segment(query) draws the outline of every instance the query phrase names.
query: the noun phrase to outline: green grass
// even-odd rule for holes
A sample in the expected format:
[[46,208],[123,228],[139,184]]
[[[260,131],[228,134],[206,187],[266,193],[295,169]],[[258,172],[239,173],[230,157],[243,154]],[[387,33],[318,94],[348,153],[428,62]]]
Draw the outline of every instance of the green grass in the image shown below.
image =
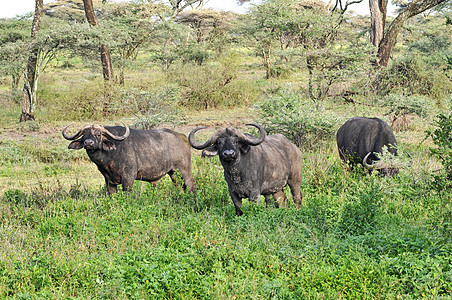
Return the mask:
[[[245,200],[243,206],[244,216],[236,218],[218,158],[201,159],[199,151],[193,150],[193,174],[197,188],[197,199],[178,188],[166,176],[155,185],[136,181],[132,193],[118,193],[110,197],[104,196],[104,179],[84,151],[67,150],[68,142],[61,137],[61,129],[71,118],[47,106],[40,106],[37,125],[29,126],[18,123],[19,107],[8,101],[2,92],[0,102],[5,109],[0,111],[0,298],[25,299],[159,299],[163,298],[192,299],[450,299],[452,292],[452,264],[451,197],[449,191],[437,191],[431,187],[432,176],[442,165],[428,154],[431,140],[423,140],[431,119],[413,119],[407,130],[395,133],[400,146],[413,154],[413,166],[402,168],[400,174],[392,178],[364,174],[359,170],[349,173],[338,157],[335,141],[331,138],[303,151],[303,206],[296,210],[289,196],[288,208],[265,207],[263,199],[256,205]],[[229,125],[238,126],[256,119],[252,106],[226,110],[186,111],[187,124],[175,129],[184,133],[199,125],[214,127]],[[56,103],[59,88],[65,96],[59,107],[70,105],[69,87],[58,85],[71,84],[81,102],[90,90],[77,90],[76,75],[68,73],[59,80],[44,76],[42,93],[47,97],[44,103]],[[378,116],[389,120],[382,110],[359,105],[351,106],[332,101],[324,104],[343,120],[355,115]],[[75,119],[74,128],[93,122],[113,125],[125,117],[95,115],[100,119],[82,116]],[[212,128],[199,133],[201,140],[213,132]]]
[[202,159],[194,151],[193,172],[198,191],[197,199],[174,186],[166,177],[155,186],[137,181],[131,194],[121,192],[110,198],[104,195],[101,176],[83,152],[65,150],[66,141],[58,141],[59,137],[52,136],[36,140],[10,141],[2,142],[1,177],[14,181],[24,177],[23,186],[8,185],[1,200],[0,297],[25,298],[174,298],[181,299],[194,298],[215,299],[222,298],[331,299],[344,298],[351,299],[424,298],[449,297],[452,289],[452,255],[450,223],[450,195],[442,195],[428,189],[428,180],[411,169],[403,170],[399,176],[391,178],[347,172],[337,157],[334,146],[327,144],[312,152],[304,152],[303,208],[296,209],[290,200],[287,208],[276,208],[244,202],[244,216],[236,218],[218,159]]

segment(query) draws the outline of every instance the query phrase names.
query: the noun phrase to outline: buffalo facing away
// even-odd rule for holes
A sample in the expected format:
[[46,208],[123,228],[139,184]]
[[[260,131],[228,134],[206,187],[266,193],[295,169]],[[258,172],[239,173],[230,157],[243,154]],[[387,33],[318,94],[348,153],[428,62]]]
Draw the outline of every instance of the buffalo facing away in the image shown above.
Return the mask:
[[391,176],[397,174],[399,170],[395,165],[385,164],[379,161],[376,153],[382,153],[385,145],[390,153],[397,156],[396,139],[390,127],[385,122],[378,118],[373,118],[355,117],[346,121],[338,130],[336,136],[339,155],[344,162],[348,162],[351,168],[356,164],[360,164],[368,170],[376,169],[383,175]]
[[125,191],[130,191],[134,180],[153,182],[158,180],[167,174],[176,182],[175,171],[177,170],[181,173],[184,183],[184,188],[188,187],[191,192],[196,191],[191,174],[191,149],[185,135],[167,129],[145,130],[133,130],[128,127],[114,126],[88,125],[84,127],[75,134],[71,136],[65,133],[70,124],[62,129],[62,134],[65,139],[72,141],[67,148],[78,150],[84,148],[92,162],[94,162],[104,177],[108,194],[116,193],[117,187],[120,183]]
[[286,138],[282,135],[278,134],[267,136],[263,127],[255,124],[246,124],[258,128],[261,136],[257,137],[243,133],[232,127],[219,129],[205,142],[201,144],[193,140],[196,132],[207,127],[198,127],[191,131],[188,137],[189,142],[192,147],[199,150],[203,150],[203,156],[213,156],[218,155],[224,170],[224,176],[238,217],[243,214],[241,207],[243,198],[247,198],[251,201],[258,203],[260,195],[264,196],[268,206],[271,194],[276,201],[286,201],[283,189],[286,185],[290,187],[296,207],[300,207],[302,202],[301,188],[302,178],[302,155],[300,150]]

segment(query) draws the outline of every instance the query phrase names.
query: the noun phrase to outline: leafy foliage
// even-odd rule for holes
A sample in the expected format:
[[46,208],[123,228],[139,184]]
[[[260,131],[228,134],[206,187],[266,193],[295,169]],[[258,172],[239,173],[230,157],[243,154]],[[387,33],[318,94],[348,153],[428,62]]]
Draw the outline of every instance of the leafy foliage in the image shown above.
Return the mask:
[[[194,177],[200,193],[196,199],[173,185],[169,179],[158,181],[157,186],[136,184],[132,193],[118,193],[108,198],[97,188],[74,184],[70,189],[40,187],[32,192],[13,189],[6,191],[0,203],[4,212],[1,217],[3,237],[1,251],[5,258],[1,263],[0,294],[6,297],[24,297],[29,294],[51,298],[56,288],[62,297],[104,298],[164,298],[170,295],[174,298],[258,298],[262,297],[301,298],[310,296],[334,298],[340,293],[346,298],[408,297],[447,297],[450,288],[449,277],[451,273],[451,248],[446,235],[427,225],[426,214],[444,208],[438,195],[420,193],[412,187],[410,175],[401,175],[395,189],[390,189],[394,184],[379,176],[356,176],[352,174],[345,180],[341,169],[334,166],[340,161],[329,162],[327,181],[319,185],[303,184],[304,205],[300,210],[290,206],[284,209],[268,208],[244,201],[246,215],[236,218],[217,158],[206,160],[196,156],[194,160]],[[406,201],[408,195],[412,201]]]
[[[214,12],[178,14],[178,9],[148,1],[104,5],[96,12],[101,24],[95,28],[57,18],[43,22],[42,35],[35,43],[50,58],[38,92],[38,123],[17,124],[17,104],[5,97],[12,68],[12,61],[1,60],[2,76],[0,80],[0,194],[0,275],[0,298],[146,299],[151,298],[200,299],[381,299],[433,299],[450,297],[452,269],[450,179],[450,113],[441,113],[437,119],[436,129],[429,132],[435,148],[418,143],[419,135],[433,111],[443,108],[450,91],[450,63],[446,11],[433,14],[408,25],[394,54],[394,69],[380,77],[379,95],[369,88],[367,23],[355,16],[330,14],[322,3],[274,0],[258,3],[252,13],[239,16]],[[132,192],[105,196],[104,179],[84,151],[69,151],[60,130],[64,122],[91,123],[95,120],[111,124],[130,117],[138,128],[151,128],[157,124],[183,121],[181,110],[188,115],[189,126],[240,124],[259,118],[270,133],[283,133],[303,148],[303,206],[297,210],[289,200],[289,207],[277,209],[243,201],[244,217],[236,218],[219,160],[192,155],[192,170],[197,189],[196,198],[177,187],[165,176],[154,185],[136,181]],[[410,130],[396,134],[401,149],[409,148],[413,155],[413,166],[390,178],[347,171],[337,154],[333,138],[338,119],[361,115],[382,117],[388,111],[395,116],[409,113],[422,116]],[[29,32],[29,20],[24,19],[25,28],[17,22],[0,21],[1,52],[12,55],[30,48],[16,32]],[[101,42],[111,46],[115,66],[124,68],[123,86],[103,83],[98,62],[98,46]],[[351,85],[362,103],[346,104],[329,101],[328,96]],[[271,96],[256,105],[257,118],[247,106],[266,93]],[[269,80],[263,79],[261,59],[268,59]],[[377,108],[370,105],[375,98],[380,100]],[[292,90],[281,90],[281,86],[292,86]],[[17,70],[24,68],[18,59]],[[236,17],[243,26],[233,23]]]
[[196,66],[186,67],[181,70],[171,71],[171,76],[184,90],[184,98],[181,103],[188,107],[196,109],[204,109],[239,106],[244,104],[253,103],[256,97],[256,88],[249,83],[242,80],[237,77],[238,68],[240,60],[238,54],[233,52],[227,52],[217,61],[219,62],[200,66]]
[[308,100],[304,100],[301,96],[289,90],[281,91],[277,96],[272,96],[260,103],[256,104],[257,111],[260,116],[259,121],[265,128],[268,133],[279,133],[283,134],[298,146],[309,147],[321,140],[330,138],[337,128],[338,119],[317,105]]
[[384,71],[382,77],[377,80],[381,81],[378,83],[380,95],[385,95],[389,93],[397,93],[407,95],[423,95],[428,96],[439,101],[447,97],[452,89],[452,85],[446,75],[443,73],[433,69],[429,70],[422,61],[416,58],[406,57],[398,60],[389,68]]
[[415,95],[407,96],[399,94],[390,94],[376,101],[375,101],[378,105],[388,110],[384,115],[391,115],[392,121],[390,125],[393,130],[399,129],[398,127],[407,129],[408,123],[407,115],[416,115],[422,118],[426,118],[429,114],[430,115],[433,109],[430,101],[424,96]]
[[138,129],[143,129],[148,130],[163,124],[180,124],[183,119],[180,112],[177,108],[177,106],[180,101],[180,92],[176,85],[168,85],[147,91],[143,91],[135,89],[127,89],[122,91],[119,98],[114,105],[115,109],[119,111],[123,114],[132,113],[135,117],[134,126]]
[[431,153],[434,157],[438,158],[443,166],[443,172],[439,175],[434,176],[437,184],[440,190],[443,188],[452,188],[452,115],[450,110],[448,114],[439,114],[436,119],[435,124],[437,128],[432,131],[427,131],[427,136],[432,138],[436,148],[430,148]]

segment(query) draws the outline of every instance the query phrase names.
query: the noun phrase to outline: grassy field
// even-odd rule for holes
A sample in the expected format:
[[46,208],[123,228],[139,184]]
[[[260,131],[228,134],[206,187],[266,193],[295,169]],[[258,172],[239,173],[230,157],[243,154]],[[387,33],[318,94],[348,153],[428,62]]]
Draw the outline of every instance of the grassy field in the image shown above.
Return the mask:
[[[452,292],[451,194],[431,188],[431,174],[442,166],[428,154],[431,140],[425,140],[425,130],[429,128],[431,119],[412,118],[407,130],[395,132],[401,148],[413,153],[413,165],[402,168],[400,174],[392,178],[347,171],[339,159],[333,137],[304,151],[303,207],[297,210],[289,198],[288,208],[265,207],[264,200],[258,205],[244,201],[243,217],[236,217],[218,159],[202,159],[198,151],[193,150],[193,173],[198,193],[196,198],[174,186],[168,178],[161,179],[156,186],[136,181],[132,193],[118,193],[110,197],[105,196],[103,188],[104,180],[84,151],[67,150],[68,142],[61,137],[61,128],[70,121],[50,109],[40,111],[39,124],[18,124],[19,107],[7,99],[7,91],[1,93],[0,130],[0,297],[20,299],[52,298],[57,299],[130,299],[168,298],[182,299],[450,299]],[[249,105],[229,110],[185,111],[187,122],[175,129],[186,134],[197,125],[219,126],[231,124],[238,126],[254,119],[253,107]],[[377,116],[390,120],[377,109],[357,106],[348,106],[331,102],[330,106],[342,120],[356,115]],[[89,123],[89,119],[75,120],[74,128]],[[103,124],[115,124],[119,119],[107,119],[97,120]],[[56,78],[47,77],[42,81],[53,84]]]

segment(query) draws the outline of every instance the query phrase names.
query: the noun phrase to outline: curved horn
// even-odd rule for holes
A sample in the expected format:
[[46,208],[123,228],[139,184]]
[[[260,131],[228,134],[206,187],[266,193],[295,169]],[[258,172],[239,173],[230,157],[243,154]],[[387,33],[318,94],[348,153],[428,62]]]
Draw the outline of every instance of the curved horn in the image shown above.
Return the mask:
[[258,129],[260,134],[258,138],[248,135],[248,136],[240,132],[237,132],[238,137],[243,141],[244,141],[250,145],[252,146],[256,146],[262,143],[264,140],[266,136],[266,134],[265,129],[261,126],[257,124],[256,124],[249,123],[244,125],[251,126],[252,126]]
[[81,129],[75,134],[71,136],[67,135],[66,130],[72,123],[67,124],[62,130],[62,134],[65,139],[70,140],[74,140],[78,138],[83,134],[84,130],[90,127],[89,125],[84,127]]
[[194,139],[194,134],[199,130],[207,128],[208,127],[198,127],[194,129],[189,133],[188,140],[189,142],[192,147],[198,150],[202,150],[215,143],[218,137],[223,130],[224,129],[220,129],[215,132],[207,141],[201,144],[196,142]]
[[121,122],[124,126],[125,126],[126,130],[124,134],[125,135],[119,136],[115,135],[103,127],[101,128],[102,132],[106,134],[113,139],[119,141],[121,141],[127,138],[130,134],[130,130],[128,126],[125,123]]
[[370,170],[375,168],[376,166],[375,162],[374,164],[369,164],[368,165],[367,160],[369,156],[372,152],[370,152],[364,157],[363,161],[363,165],[365,168]]

